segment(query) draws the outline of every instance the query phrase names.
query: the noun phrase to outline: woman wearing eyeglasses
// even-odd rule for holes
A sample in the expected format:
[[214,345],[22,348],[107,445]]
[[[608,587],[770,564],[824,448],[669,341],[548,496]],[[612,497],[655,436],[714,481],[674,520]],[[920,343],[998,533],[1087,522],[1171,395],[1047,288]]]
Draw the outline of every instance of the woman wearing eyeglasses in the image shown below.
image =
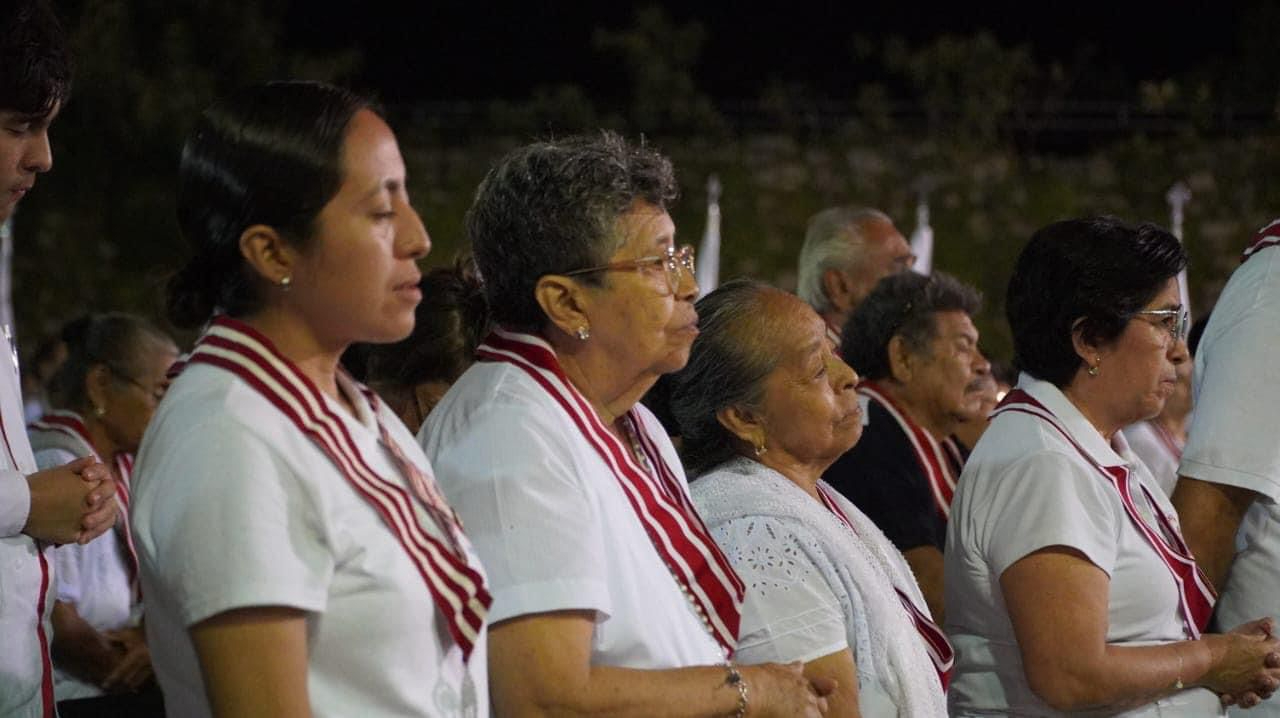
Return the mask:
[[61,334],[68,356],[49,382],[51,411],[28,427],[37,466],[48,469],[88,455],[96,458],[112,470],[121,512],[115,529],[84,545],[67,544],[54,550],[56,600],[52,615],[52,650],[55,669],[55,694],[62,716],[97,715],[109,709],[139,716],[163,715],[141,626],[142,600],[137,586],[138,570],[127,514],[133,456],[168,383],[165,373],[178,355],[173,341],[149,322],[129,314],[113,313],[82,317],[67,324]]
[[1254,704],[1277,687],[1280,662],[1270,620],[1252,622],[1226,634],[1205,634],[1216,596],[1186,548],[1172,506],[1144,464],[1131,453],[1119,429],[1158,413],[1174,389],[1177,367],[1189,360],[1183,337],[1185,321],[1175,277],[1187,260],[1177,239],[1151,224],[1132,228],[1109,218],[1056,222],[1036,232],[1022,252],[1008,287],[1007,308],[1021,380],[1000,406],[966,464],[952,508],[945,573],[948,633],[958,654],[949,699],[952,716],[1035,715],[1209,716],[1221,714],[1221,703]]
[[497,328],[478,349],[478,360],[454,385],[426,420],[420,439],[486,567],[494,597],[489,644],[491,689],[496,715],[584,714],[690,716],[754,715],[817,716],[832,685],[811,685],[796,666],[732,666],[744,587],[690,504],[680,463],[659,422],[638,402],[660,376],[684,367],[697,329],[692,251],[675,245],[675,229],[667,210],[677,191],[670,161],[650,149],[606,134],[528,145],[509,154],[485,178],[467,218],[467,230]]

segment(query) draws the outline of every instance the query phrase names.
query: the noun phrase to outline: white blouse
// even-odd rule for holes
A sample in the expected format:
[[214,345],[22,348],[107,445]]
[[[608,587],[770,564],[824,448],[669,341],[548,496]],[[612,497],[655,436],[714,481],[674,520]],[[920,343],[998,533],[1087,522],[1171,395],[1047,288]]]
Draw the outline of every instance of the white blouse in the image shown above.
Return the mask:
[[[1109,576],[1107,644],[1140,645],[1188,640],[1178,590],[1166,565],[1129,518],[1118,492],[1060,433],[1044,420],[1011,411],[997,415],[967,461],[953,505],[945,557],[946,628],[958,655],[949,698],[952,716],[1059,716],[1030,689],[999,580],[1005,570],[1027,555],[1052,545],[1075,548]],[[1119,433],[1113,449],[1057,387],[1022,374],[1018,385],[1056,416],[1074,440],[1103,466],[1126,466],[1135,501],[1148,524],[1156,526],[1155,509],[1176,517],[1171,503],[1139,459],[1131,453]],[[1183,691],[1151,705],[1128,711],[1099,712],[1091,715],[1157,716],[1221,716],[1217,695],[1200,688]],[[1151,506],[1138,486],[1146,486],[1157,506]]]

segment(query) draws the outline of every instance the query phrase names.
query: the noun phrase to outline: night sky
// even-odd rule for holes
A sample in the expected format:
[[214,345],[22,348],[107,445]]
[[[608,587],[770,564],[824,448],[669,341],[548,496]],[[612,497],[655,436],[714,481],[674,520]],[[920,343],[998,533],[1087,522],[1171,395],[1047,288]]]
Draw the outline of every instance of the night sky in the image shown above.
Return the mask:
[[[923,4],[906,2],[776,3],[761,9],[743,10],[744,2],[658,2],[676,22],[701,21],[707,40],[694,75],[702,91],[720,100],[753,99],[769,80],[802,86],[816,97],[847,100],[858,83],[878,79],[876,66],[856,60],[854,37],[900,35],[916,46],[945,33],[968,34],[987,29],[1006,46],[1027,44],[1041,64],[1056,60],[1088,69],[1081,93],[1098,96],[1131,94],[1138,81],[1176,76],[1205,63],[1226,58],[1236,50],[1243,24],[1256,21],[1258,3],[1175,2],[1160,6],[1116,0],[1112,2]],[[592,49],[592,28],[624,29],[632,22],[636,4],[577,2],[502,4],[445,0],[409,3],[381,0],[330,5],[309,0],[290,0],[287,22],[289,44],[320,51],[354,45],[364,53],[365,69],[360,83],[389,101],[523,98],[537,85],[580,84],[602,99],[625,90],[621,67]]]

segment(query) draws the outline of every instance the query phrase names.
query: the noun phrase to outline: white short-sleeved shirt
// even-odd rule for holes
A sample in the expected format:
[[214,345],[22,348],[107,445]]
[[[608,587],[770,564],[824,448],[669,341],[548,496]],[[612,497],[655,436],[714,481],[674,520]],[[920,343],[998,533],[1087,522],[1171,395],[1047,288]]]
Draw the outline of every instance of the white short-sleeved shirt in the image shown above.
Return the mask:
[[1129,425],[1122,430],[1132,452],[1142,461],[1161,488],[1166,496],[1171,496],[1175,487],[1178,475],[1179,454],[1169,447],[1152,420],[1146,420]]
[[26,433],[17,362],[8,342],[0,337],[0,716],[7,718],[40,718],[45,714],[41,688],[45,680],[52,682],[52,668],[42,657],[40,630],[46,638],[51,635],[50,617],[53,603],[53,567],[50,547],[41,545],[21,532],[29,517],[30,497],[27,476],[37,470]]
[[[1197,350],[1194,385],[1196,408],[1179,474],[1201,480],[1249,489],[1262,495],[1247,512],[1237,537],[1237,553],[1217,605],[1217,622],[1227,628],[1264,616],[1280,616],[1280,462],[1280,441],[1276,441],[1280,418],[1280,363],[1272,358],[1280,342],[1280,250],[1271,247],[1253,255],[1233,272],[1215,307]],[[1280,717],[1280,705],[1272,706],[1270,700],[1249,713],[1256,716],[1265,708]]]
[[[999,580],[1004,571],[1017,561],[1041,548],[1058,545],[1076,549],[1110,576],[1107,644],[1137,645],[1188,640],[1177,588],[1168,567],[1128,517],[1117,491],[1049,422],[1025,414],[1010,412],[997,415],[967,461],[952,508],[945,565],[946,629],[956,651],[955,672],[949,692],[949,706],[954,716],[1002,715],[1060,716],[1030,690]],[[1150,526],[1158,526],[1153,508],[1175,517],[1173,507],[1142,463],[1119,441],[1119,454],[1055,386],[1022,375],[1018,386],[1051,411],[1077,442],[1104,466],[1127,466],[1135,500]],[[1209,716],[1222,714],[1216,694],[1203,689],[1190,689],[1138,710],[1094,713],[1098,715],[1149,716]],[[1158,506],[1152,507],[1137,486],[1146,486]]]
[[[53,549],[56,580],[56,600],[74,605],[78,615],[96,630],[102,632],[136,626],[140,616],[141,606],[136,602],[131,583],[129,552],[117,528],[106,532],[86,545],[68,544]],[[55,697],[58,701],[100,696],[104,693],[96,686],[78,679],[55,666]],[[80,457],[75,452],[60,448],[47,448],[35,452],[36,464],[42,469],[61,466]]]
[[[560,610],[588,610],[596,615],[591,658],[593,664],[645,669],[670,668],[721,663],[725,656],[681,592],[632,509],[615,476],[554,399],[520,368],[506,363],[480,362],[468,369],[431,413],[417,436],[437,471],[438,480],[484,563],[493,599],[489,621]],[[685,477],[675,452],[659,422],[642,406],[636,406],[645,428],[682,484]]]
[[[207,365],[191,363],[169,389],[144,438],[135,470],[131,512],[147,610],[146,626],[152,657],[170,716],[209,716],[206,694],[188,628],[205,619],[235,608],[272,605],[299,608],[307,613],[308,684],[312,713],[317,716],[456,716],[488,713],[486,635],[482,632],[466,665],[414,564],[374,508],[360,496],[332,461],[263,396],[229,372]],[[373,471],[384,477],[401,476],[380,443],[377,424],[362,394],[341,378],[339,384],[358,409],[358,418],[325,396]],[[379,417],[407,458],[424,468],[430,466],[401,422],[382,405]],[[427,520],[428,532],[439,538],[435,525]]]

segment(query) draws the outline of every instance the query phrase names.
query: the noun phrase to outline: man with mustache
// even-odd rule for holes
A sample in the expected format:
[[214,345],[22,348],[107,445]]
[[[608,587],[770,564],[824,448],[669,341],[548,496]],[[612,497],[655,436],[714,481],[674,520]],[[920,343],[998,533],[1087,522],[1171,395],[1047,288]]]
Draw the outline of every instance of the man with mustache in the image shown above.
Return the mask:
[[943,552],[951,498],[961,469],[961,456],[945,447],[960,422],[979,412],[990,365],[978,348],[978,332],[971,319],[982,301],[977,290],[942,272],[928,277],[906,271],[883,278],[852,314],[842,332],[841,356],[864,378],[859,390],[867,424],[860,442],[830,467],[823,477],[869,516],[903,553],[914,572],[936,621],[943,615]]
[[[0,715],[9,718],[51,718],[55,713],[48,642],[53,580],[49,550],[54,544],[74,542],[86,543],[113,526],[116,516],[115,485],[104,466],[86,458],[64,466],[38,472],[26,434],[15,351],[0,344],[0,476]],[[36,175],[52,168],[48,129],[70,89],[70,62],[63,33],[53,11],[44,0],[11,0],[0,4],[0,224],[8,220],[20,200],[34,186]],[[13,337],[9,327],[4,327],[6,338]]]

